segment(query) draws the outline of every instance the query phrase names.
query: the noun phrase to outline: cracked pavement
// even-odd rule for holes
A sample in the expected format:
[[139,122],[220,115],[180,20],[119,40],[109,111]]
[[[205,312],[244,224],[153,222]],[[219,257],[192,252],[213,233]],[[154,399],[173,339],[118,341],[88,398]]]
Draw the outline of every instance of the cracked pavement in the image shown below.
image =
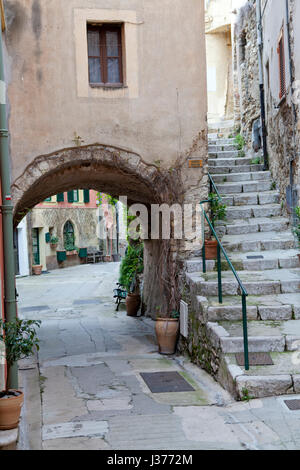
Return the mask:
[[[149,319],[127,317],[124,307],[117,313],[112,298],[112,292],[118,277],[119,263],[93,264],[53,271],[49,274],[17,279],[20,317],[43,320],[39,331],[40,349],[38,356],[20,362],[20,386],[24,389],[25,397],[20,429],[19,449],[69,450],[134,449],[171,450],[216,449],[300,449],[300,411],[290,411],[284,403],[287,399],[300,397],[277,397],[238,403],[207,374],[184,357],[178,356],[166,357],[158,354],[154,331],[154,323]],[[141,372],[166,372],[177,371],[191,384],[195,391],[183,392],[152,393],[141,377]]]

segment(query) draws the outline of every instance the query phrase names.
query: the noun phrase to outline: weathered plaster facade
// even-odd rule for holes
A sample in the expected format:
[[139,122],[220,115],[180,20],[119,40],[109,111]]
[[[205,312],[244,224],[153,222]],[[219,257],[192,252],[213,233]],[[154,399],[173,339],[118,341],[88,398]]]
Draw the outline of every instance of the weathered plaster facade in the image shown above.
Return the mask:
[[[50,195],[76,188],[89,188],[116,196],[125,195],[130,202],[198,202],[206,196],[206,163],[207,153],[206,130],[206,69],[204,39],[204,1],[190,0],[188,10],[184,0],[145,1],[137,0],[123,0],[121,10],[119,0],[53,0],[46,2],[38,0],[5,0],[7,29],[5,34],[12,178],[12,194],[15,207],[16,224],[26,211]],[[123,24],[124,86],[116,88],[90,87],[88,81],[86,26],[89,22],[115,22]],[[163,286],[148,286],[149,310],[161,293]],[[156,243],[149,241],[147,245],[152,266],[157,265]],[[187,256],[196,246],[177,243],[180,247],[181,257]],[[190,169],[188,159],[202,160],[202,167]],[[178,260],[168,247],[165,254],[177,266]]]

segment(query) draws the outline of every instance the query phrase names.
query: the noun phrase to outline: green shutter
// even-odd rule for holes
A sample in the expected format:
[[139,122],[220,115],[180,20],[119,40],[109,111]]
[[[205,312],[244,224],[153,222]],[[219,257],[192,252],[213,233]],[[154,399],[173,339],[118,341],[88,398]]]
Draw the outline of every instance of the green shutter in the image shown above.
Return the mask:
[[68,191],[68,201],[69,203],[73,203],[74,201],[74,191],[72,190],[73,191]]
[[45,199],[44,202],[51,202],[52,199],[53,198],[49,197]]
[[84,203],[89,203],[90,201],[90,190],[86,189],[84,191]]
[[64,202],[64,193],[60,193],[58,194],[57,195],[57,202]]
[[51,236],[49,232],[45,234],[45,239],[46,243],[50,243]]

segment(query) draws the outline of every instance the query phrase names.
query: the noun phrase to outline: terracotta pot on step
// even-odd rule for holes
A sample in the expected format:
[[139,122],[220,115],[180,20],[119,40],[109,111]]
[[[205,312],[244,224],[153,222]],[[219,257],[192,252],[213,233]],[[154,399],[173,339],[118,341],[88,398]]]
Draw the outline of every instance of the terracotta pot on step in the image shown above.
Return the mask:
[[42,271],[42,265],[33,265],[32,267],[34,275],[41,275]]
[[218,244],[216,240],[205,240],[205,256],[206,260],[213,260],[217,259],[217,250]]
[[179,328],[179,323],[178,319],[162,318],[158,318],[156,321],[155,330],[158,344],[159,348],[159,353],[165,355],[171,355],[175,353],[176,344]]
[[133,316],[131,317],[137,316],[137,313],[139,309],[141,301],[141,298],[139,294],[134,294],[128,293],[126,299],[126,306],[127,316]]
[[0,398],[0,430],[8,430],[13,429],[18,427],[22,405],[24,400],[24,396],[22,392],[17,390],[10,390],[10,392],[16,392],[20,394],[17,396],[12,396],[9,398]]

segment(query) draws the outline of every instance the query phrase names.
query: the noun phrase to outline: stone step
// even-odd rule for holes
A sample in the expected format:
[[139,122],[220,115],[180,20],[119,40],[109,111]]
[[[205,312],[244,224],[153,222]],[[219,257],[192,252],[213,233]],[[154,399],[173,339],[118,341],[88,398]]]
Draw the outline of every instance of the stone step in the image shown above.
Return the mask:
[[271,187],[271,183],[267,180],[268,181],[262,180],[264,181],[256,181],[238,182],[228,182],[216,185],[220,195],[226,195],[246,193],[273,191]]
[[[227,174],[244,173],[255,172],[259,172],[263,171],[263,165],[261,164],[256,164],[254,165],[253,164],[249,165],[229,166],[215,166],[209,165],[208,168],[209,173],[213,176],[213,175],[220,174]],[[240,158],[239,161],[241,160]]]
[[284,395],[291,395],[289,399],[293,399],[293,394],[300,394],[300,388],[299,361],[297,358],[299,353],[291,352],[270,352],[274,365],[268,366],[250,366],[250,371],[245,371],[245,369],[237,365],[236,357],[233,353],[225,355],[218,373],[218,381],[239,400],[253,398],[260,398]]
[[210,158],[208,159],[208,163],[209,167],[217,167],[228,168],[232,169],[232,167],[251,166],[252,164],[253,158],[241,157],[239,158]]
[[259,192],[235,194],[228,194],[222,197],[222,203],[227,205],[231,207],[236,206],[237,207],[248,205],[257,205],[278,204],[280,201],[280,196],[279,192],[273,191],[274,192],[266,191],[261,193]]
[[244,154],[243,157],[240,157],[241,153],[239,150],[235,149],[233,150],[225,150],[217,152],[210,152],[209,150],[208,157],[210,162],[210,159],[221,159],[244,158],[245,156]]
[[[251,320],[247,322],[248,338],[248,345],[249,353],[260,352],[275,352],[294,351],[296,342],[300,342],[300,320],[272,321],[263,321]],[[207,322],[208,335],[213,337],[214,346],[221,350],[225,354],[243,353],[244,349],[243,324],[241,321],[222,321],[217,323]]]
[[[261,271],[279,269],[292,269],[300,267],[300,264],[298,256],[299,250],[273,250],[271,251],[267,251],[259,254],[256,252],[230,253],[230,260],[236,270],[253,271]],[[194,258],[185,262],[186,271],[190,273],[203,272],[202,257]],[[206,268],[207,272],[212,272],[217,270],[217,260],[206,260]],[[231,269],[225,259],[221,261],[222,271],[227,271]],[[261,256],[263,259],[257,259],[257,256]]]
[[211,145],[216,145],[220,146],[229,145],[236,145],[235,143],[235,139],[233,138],[218,138],[217,134],[212,134],[208,136],[208,144]]
[[280,204],[268,204],[266,205],[258,205],[248,206],[248,205],[236,207],[228,207],[226,213],[226,221],[229,222],[233,220],[240,219],[260,218],[273,217],[279,217],[282,213],[282,209]]
[[261,172],[255,172],[239,173],[223,174],[215,175],[214,174],[213,179],[216,184],[223,183],[241,183],[247,181],[270,181],[270,187],[272,183],[271,180],[271,175],[269,171],[263,171]]
[[208,151],[210,153],[216,153],[224,151],[233,151],[237,150],[237,145],[235,144],[223,144],[225,145],[211,144],[209,142]]
[[216,224],[217,229],[223,227],[223,233],[229,235],[234,235],[249,234],[259,232],[275,232],[286,231],[289,226],[289,219],[282,217],[276,217],[270,218],[267,217],[263,218],[259,218],[241,219],[233,220],[230,224],[225,221],[218,221]]
[[227,252],[254,252],[258,253],[273,250],[286,250],[295,248],[295,240],[290,231],[285,232],[260,232],[251,234],[229,235],[223,235],[222,243]]
[[[296,269],[285,269],[262,271],[238,271],[237,273],[249,295],[273,295],[299,292],[300,286],[300,268]],[[217,272],[210,273],[186,273],[186,280],[191,289],[192,294],[206,297],[218,295],[218,287]],[[222,276],[222,290],[224,296],[229,296],[240,295],[240,289],[237,281],[231,271],[223,271]]]
[[[283,294],[259,296],[247,296],[247,320],[275,321],[296,320],[300,320],[300,293],[295,293],[291,294]],[[212,322],[237,321],[242,321],[242,305],[240,296],[227,296],[223,297],[223,304],[219,304],[218,297],[212,297],[206,298],[197,296],[197,301],[195,308],[203,320]]]

